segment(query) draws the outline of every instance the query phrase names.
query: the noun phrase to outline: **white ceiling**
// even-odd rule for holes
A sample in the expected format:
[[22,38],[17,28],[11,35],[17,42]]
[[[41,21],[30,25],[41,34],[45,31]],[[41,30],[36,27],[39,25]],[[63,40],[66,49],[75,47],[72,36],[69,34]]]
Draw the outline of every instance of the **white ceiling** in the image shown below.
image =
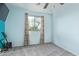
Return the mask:
[[49,3],[48,7],[45,9],[43,9],[45,5],[45,3],[41,3],[40,5],[37,5],[37,3],[10,3],[9,6],[11,4],[12,5],[21,7],[26,9],[30,11],[37,12],[45,13],[50,14],[52,14],[52,10],[55,8],[52,6],[56,5],[55,6],[60,4],[53,3]]

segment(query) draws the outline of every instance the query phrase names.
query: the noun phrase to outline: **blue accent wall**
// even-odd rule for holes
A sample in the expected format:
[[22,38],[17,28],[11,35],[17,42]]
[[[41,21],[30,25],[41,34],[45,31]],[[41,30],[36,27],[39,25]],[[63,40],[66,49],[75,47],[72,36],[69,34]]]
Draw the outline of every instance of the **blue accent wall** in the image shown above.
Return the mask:
[[[1,33],[1,32],[5,32],[5,22],[0,19],[0,40],[4,39],[3,38],[2,34]],[[2,48],[1,42],[0,44],[0,48]]]

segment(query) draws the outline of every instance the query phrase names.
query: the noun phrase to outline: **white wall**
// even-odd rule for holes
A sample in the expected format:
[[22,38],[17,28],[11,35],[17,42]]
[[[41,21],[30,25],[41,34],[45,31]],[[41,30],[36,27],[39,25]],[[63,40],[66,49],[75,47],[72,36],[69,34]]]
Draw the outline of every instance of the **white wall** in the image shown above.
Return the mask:
[[46,14],[37,12],[32,12],[25,9],[21,8],[17,6],[12,6],[14,5],[7,4],[7,5],[10,10],[8,17],[5,24],[6,24],[5,27],[6,27],[5,30],[8,36],[8,40],[12,42],[13,47],[18,46],[23,46],[24,44],[24,23],[25,17],[25,13],[28,13],[29,15],[40,16],[44,16],[45,18],[45,41],[46,43],[51,42],[51,25],[50,27],[51,23],[51,18],[50,14]]
[[71,52],[76,55],[79,55],[79,4],[63,4],[65,5],[54,8],[53,13],[53,17],[52,15],[53,19],[52,17],[53,22],[52,20],[53,26],[52,25],[53,30],[52,28],[53,32],[53,36],[52,34],[53,38],[52,36],[53,40],[52,41],[57,45]]

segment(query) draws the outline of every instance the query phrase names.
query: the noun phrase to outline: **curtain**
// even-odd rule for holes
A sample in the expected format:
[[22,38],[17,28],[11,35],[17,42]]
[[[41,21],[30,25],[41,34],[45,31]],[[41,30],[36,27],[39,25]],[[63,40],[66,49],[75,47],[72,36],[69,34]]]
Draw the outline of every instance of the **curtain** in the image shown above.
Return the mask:
[[28,14],[26,12],[25,17],[25,25],[24,36],[24,46],[28,46],[29,42],[29,29],[28,18]]
[[40,35],[40,44],[44,44],[44,16],[41,16],[41,24]]

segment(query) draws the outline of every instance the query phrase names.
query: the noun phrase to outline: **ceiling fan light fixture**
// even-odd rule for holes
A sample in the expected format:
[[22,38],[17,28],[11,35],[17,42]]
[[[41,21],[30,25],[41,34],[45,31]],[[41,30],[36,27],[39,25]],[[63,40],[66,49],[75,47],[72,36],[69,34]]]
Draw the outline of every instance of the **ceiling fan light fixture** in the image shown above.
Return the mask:
[[35,5],[40,5],[42,3],[38,3]]

